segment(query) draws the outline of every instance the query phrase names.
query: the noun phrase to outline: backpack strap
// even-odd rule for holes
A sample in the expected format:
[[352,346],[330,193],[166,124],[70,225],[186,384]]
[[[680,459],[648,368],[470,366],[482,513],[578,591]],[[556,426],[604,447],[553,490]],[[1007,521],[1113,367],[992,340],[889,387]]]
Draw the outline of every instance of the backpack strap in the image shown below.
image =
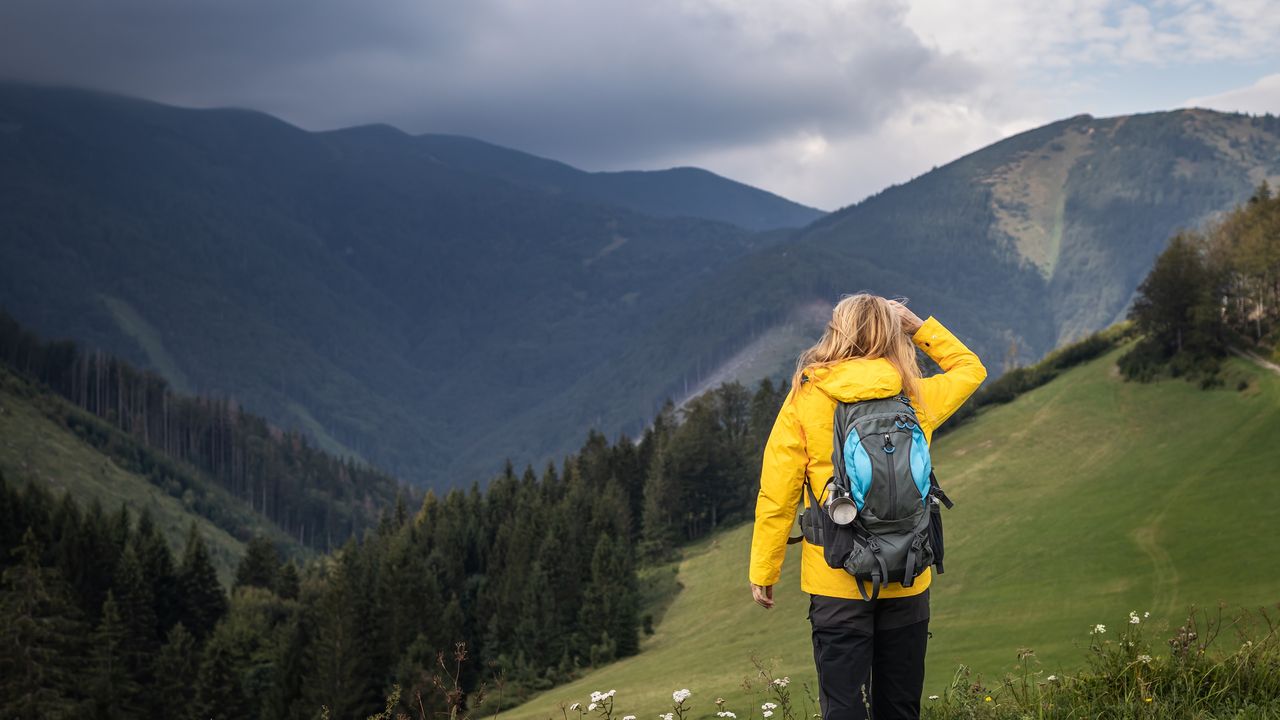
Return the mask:
[[928,496],[935,498],[940,502],[948,509],[952,509],[954,505],[953,501],[947,496],[940,486],[933,471],[931,469],[929,477],[930,488],[928,492]]
[[869,596],[863,586],[863,581],[855,577],[855,581],[863,600],[868,601],[873,601],[877,599],[882,588],[888,577],[887,565],[881,553],[881,549],[877,538],[870,536],[868,544],[868,548],[876,561],[878,567],[872,571],[870,581],[873,588]]
[[923,540],[918,537],[913,539],[906,556],[904,568],[904,574],[902,584],[903,587],[912,587],[916,574],[916,565],[922,553]]
[[[804,486],[809,498],[809,506],[805,512],[814,511],[821,512],[819,505],[808,478],[806,477],[804,481]],[[804,533],[804,527],[802,521],[801,535],[793,537],[788,537],[787,542],[788,545],[795,544],[807,539]],[[822,544],[810,539],[810,544],[818,545]]]

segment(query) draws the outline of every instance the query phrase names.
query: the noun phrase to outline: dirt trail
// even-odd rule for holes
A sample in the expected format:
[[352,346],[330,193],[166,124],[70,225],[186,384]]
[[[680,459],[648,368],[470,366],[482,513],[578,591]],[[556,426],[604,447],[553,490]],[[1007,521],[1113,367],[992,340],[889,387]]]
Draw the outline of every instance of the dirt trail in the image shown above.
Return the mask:
[[1274,373],[1280,375],[1280,366],[1252,352],[1233,347],[1230,351],[1234,354],[1250,361],[1257,365]]
[[1176,604],[1178,594],[1179,574],[1173,559],[1159,541],[1160,524],[1164,514],[1162,511],[1146,525],[1139,528],[1133,533],[1133,539],[1142,551],[1147,555],[1153,566],[1154,579],[1153,598],[1151,612],[1166,617],[1173,617],[1173,613],[1177,610]]

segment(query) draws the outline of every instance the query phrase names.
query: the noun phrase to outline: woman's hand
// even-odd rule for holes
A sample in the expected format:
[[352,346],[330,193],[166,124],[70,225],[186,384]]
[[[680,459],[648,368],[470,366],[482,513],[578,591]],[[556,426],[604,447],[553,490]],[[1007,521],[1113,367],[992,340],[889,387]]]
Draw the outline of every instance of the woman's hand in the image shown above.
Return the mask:
[[915,334],[923,324],[923,320],[901,302],[896,300],[888,300],[890,306],[898,315],[903,332],[910,336]]
[[768,610],[773,607],[774,603],[772,596],[773,592],[773,585],[763,586],[751,584],[752,595],[755,602]]

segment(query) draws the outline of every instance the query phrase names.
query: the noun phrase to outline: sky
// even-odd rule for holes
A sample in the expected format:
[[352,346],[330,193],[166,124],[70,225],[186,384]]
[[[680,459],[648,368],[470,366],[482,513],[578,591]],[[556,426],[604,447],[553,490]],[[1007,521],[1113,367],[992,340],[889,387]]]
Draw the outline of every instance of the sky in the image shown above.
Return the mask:
[[1280,3],[1275,0],[776,0],[6,0],[0,4],[0,78],[90,87],[191,107],[238,106],[267,112],[310,130],[386,122],[408,131],[465,134],[595,170],[702,167],[826,210],[842,207],[1014,133],[1081,112],[1104,116],[1195,106],[1280,115]]

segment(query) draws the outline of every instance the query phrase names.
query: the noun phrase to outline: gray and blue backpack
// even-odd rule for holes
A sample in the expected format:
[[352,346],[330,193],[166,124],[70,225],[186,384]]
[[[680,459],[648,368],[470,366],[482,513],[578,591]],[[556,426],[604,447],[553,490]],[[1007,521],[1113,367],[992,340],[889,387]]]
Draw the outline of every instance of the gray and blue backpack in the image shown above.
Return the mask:
[[[940,505],[952,508],[952,503],[936,482],[925,436],[908,397],[901,395],[851,403],[837,402],[834,418],[833,475],[825,486],[821,506],[809,481],[804,482],[810,503],[800,520],[804,540],[823,547],[825,559],[831,567],[844,569],[860,581],[857,586],[864,600],[876,600],[884,583],[898,582],[907,587],[931,564],[943,573],[943,550]],[[868,595],[864,582],[873,588]]]

